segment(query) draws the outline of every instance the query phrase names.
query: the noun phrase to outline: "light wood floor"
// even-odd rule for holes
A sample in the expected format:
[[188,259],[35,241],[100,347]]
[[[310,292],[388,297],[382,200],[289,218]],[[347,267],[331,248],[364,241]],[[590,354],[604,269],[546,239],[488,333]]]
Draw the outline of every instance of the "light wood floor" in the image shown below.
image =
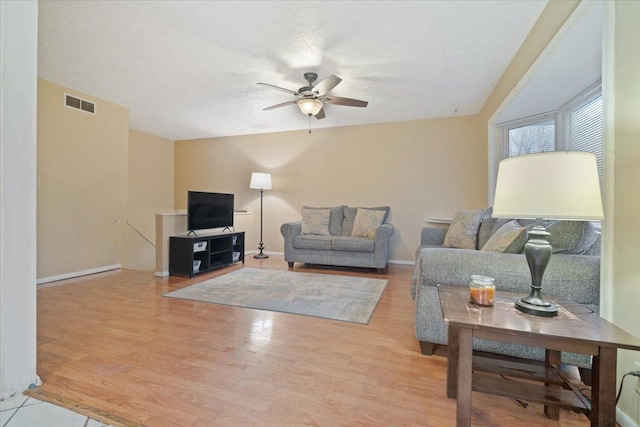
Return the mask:
[[[421,356],[413,330],[413,303],[408,292],[412,267],[391,265],[383,277],[369,270],[312,269],[296,263],[297,271],[389,278],[388,285],[369,325],[365,325],[161,297],[165,293],[240,268],[241,264],[191,279],[174,277],[154,278],[151,273],[123,270],[38,287],[38,372],[44,383],[39,391],[66,403],[106,413],[147,426],[451,426],[455,424],[455,401],[445,396],[446,358]],[[526,408],[514,400],[473,393],[473,426],[589,426],[586,416],[562,410],[560,424],[546,419],[540,406],[531,404]],[[274,256],[266,260],[247,259],[246,267],[287,269],[282,257]]]

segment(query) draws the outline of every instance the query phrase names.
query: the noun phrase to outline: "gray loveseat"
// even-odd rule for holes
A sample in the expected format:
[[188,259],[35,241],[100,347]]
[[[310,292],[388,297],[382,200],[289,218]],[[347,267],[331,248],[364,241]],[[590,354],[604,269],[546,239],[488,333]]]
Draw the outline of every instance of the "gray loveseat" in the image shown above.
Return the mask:
[[[410,292],[415,300],[415,337],[420,340],[422,354],[432,354],[435,345],[447,343],[447,328],[442,316],[436,285],[441,284],[467,287],[471,274],[485,275],[496,278],[496,289],[521,293],[524,297],[530,293],[531,275],[523,253],[499,253],[468,249],[447,248],[442,246],[448,229],[441,227],[427,227],[422,230],[421,245],[416,254],[416,263]],[[551,233],[549,240],[554,249],[566,253],[553,253],[543,277],[542,288],[543,294],[567,297],[599,313],[600,263],[600,237],[591,224],[583,222],[557,222],[558,226],[546,226]],[[473,349],[510,356],[544,361],[544,349],[504,344],[496,342],[475,339]],[[477,248],[481,248],[500,227],[510,220],[490,218],[490,211],[482,219],[478,232]],[[563,353],[563,362],[583,368],[591,368],[591,356]],[[554,228],[557,228],[554,242]]]
[[394,227],[386,222],[390,208],[386,207],[365,208],[384,212],[381,225],[375,229],[375,234],[371,237],[351,236],[358,207],[337,206],[329,208],[310,208],[306,207],[302,209],[330,209],[330,217],[328,227],[328,234],[301,234],[302,228],[302,221],[286,223],[281,226],[281,232],[284,238],[284,257],[290,268],[297,262],[324,265],[369,268],[375,268],[381,274],[388,264],[390,239],[394,231]]

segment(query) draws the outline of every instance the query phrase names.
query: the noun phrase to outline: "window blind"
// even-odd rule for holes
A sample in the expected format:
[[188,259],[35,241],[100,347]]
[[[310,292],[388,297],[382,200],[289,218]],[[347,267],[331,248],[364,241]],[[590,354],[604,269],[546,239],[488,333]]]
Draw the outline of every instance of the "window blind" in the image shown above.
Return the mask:
[[566,147],[567,151],[584,151],[596,154],[599,175],[602,180],[602,159],[603,129],[602,96],[598,95],[596,97],[571,107],[567,108]]

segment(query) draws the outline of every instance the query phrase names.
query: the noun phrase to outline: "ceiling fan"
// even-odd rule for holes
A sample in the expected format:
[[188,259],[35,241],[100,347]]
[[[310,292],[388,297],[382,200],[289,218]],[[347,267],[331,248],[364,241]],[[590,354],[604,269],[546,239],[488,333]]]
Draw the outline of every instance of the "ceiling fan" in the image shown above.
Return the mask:
[[325,118],[324,103],[344,106],[361,107],[366,107],[369,102],[360,100],[348,98],[330,96],[326,95],[342,81],[338,76],[332,75],[314,85],[318,75],[312,72],[306,72],[303,77],[309,84],[295,91],[266,83],[256,83],[295,95],[298,99],[289,101],[264,108],[263,110],[271,110],[293,104],[297,104],[303,114],[321,119]]

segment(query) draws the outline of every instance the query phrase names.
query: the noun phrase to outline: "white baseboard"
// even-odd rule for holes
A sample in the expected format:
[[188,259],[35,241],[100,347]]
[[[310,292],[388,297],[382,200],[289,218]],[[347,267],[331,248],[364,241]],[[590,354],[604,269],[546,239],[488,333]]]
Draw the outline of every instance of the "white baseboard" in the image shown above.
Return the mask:
[[618,407],[616,407],[616,421],[620,426],[621,427],[638,427],[638,424],[628,415]]
[[414,261],[398,260],[389,260],[388,263],[390,264],[409,265],[415,265],[415,263]]
[[154,277],[165,277],[169,276],[169,271],[165,271],[161,272],[156,271],[155,273],[154,271]]
[[68,273],[60,275],[37,279],[36,284],[38,285],[52,282],[62,280],[94,274],[114,270],[121,269],[121,264],[115,264],[113,265],[105,266],[87,270],[83,271]]

